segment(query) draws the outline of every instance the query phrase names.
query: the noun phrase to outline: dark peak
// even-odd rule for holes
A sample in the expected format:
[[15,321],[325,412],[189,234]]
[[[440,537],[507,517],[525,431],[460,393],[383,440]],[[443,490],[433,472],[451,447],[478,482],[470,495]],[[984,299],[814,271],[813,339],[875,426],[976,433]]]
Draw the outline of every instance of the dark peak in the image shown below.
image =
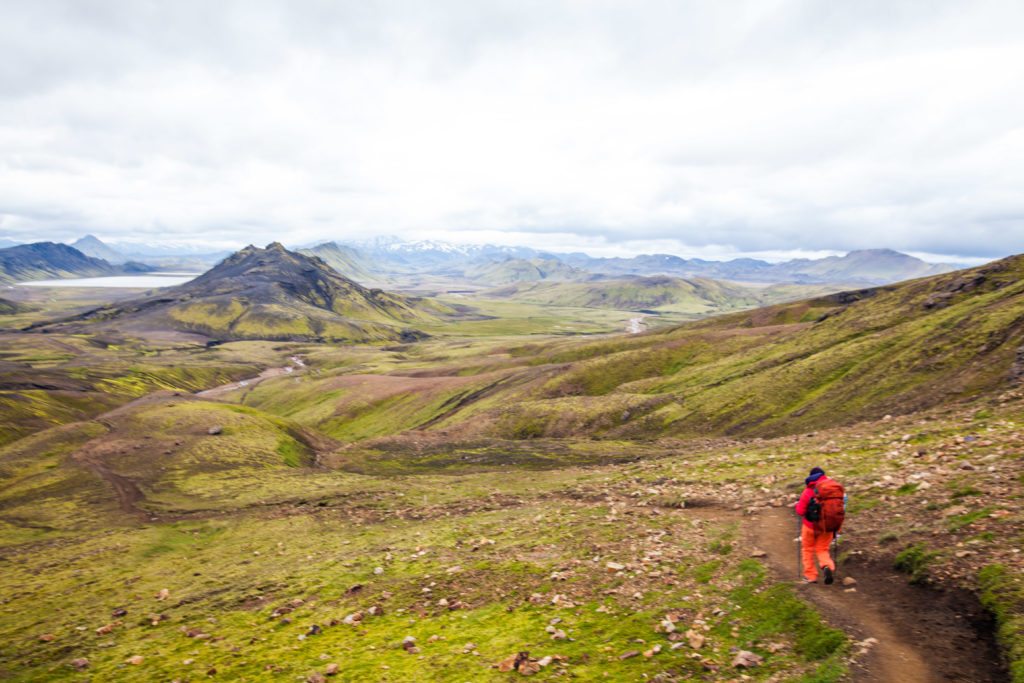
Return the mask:
[[286,252],[287,251],[283,245],[279,242],[276,241],[271,243],[266,246],[266,251]]

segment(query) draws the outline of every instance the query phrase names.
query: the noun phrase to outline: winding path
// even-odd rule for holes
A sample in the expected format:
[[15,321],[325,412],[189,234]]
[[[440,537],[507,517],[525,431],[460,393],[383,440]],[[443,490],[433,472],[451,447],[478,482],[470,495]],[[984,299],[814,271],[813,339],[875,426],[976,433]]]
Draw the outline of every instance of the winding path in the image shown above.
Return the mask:
[[[1009,680],[996,663],[1000,660],[991,638],[979,633],[975,620],[984,621],[980,609],[965,591],[940,591],[909,585],[905,576],[898,574],[885,564],[868,562],[855,556],[840,567],[836,584],[831,586],[799,584],[801,595],[815,606],[829,622],[863,641],[871,637],[878,641],[857,657],[853,669],[853,680],[870,683],[935,683],[953,681],[992,683]],[[780,580],[792,582],[797,578],[796,519],[788,508],[776,508],[755,515],[746,525],[750,532],[751,543],[767,552],[767,560]],[[845,574],[854,575],[857,582],[855,590],[847,590],[839,583]]]

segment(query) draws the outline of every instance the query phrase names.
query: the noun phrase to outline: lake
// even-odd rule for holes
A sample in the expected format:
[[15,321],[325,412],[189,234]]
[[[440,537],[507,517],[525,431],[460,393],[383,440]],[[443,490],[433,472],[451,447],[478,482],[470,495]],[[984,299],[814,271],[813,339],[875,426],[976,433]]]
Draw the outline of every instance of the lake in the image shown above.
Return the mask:
[[157,273],[139,275],[43,280],[29,281],[16,283],[20,286],[45,287],[88,287],[111,288],[142,288],[146,289],[172,286],[182,284],[196,278],[200,273]]

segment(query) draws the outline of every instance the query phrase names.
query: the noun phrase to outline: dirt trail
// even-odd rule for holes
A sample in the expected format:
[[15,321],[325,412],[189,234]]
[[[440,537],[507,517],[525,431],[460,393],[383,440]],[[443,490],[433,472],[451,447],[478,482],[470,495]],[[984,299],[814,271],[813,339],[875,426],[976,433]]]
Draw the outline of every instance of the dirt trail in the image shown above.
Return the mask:
[[[884,564],[872,563],[855,555],[840,567],[836,583],[832,586],[801,584],[799,590],[823,614],[827,621],[860,639],[875,638],[879,642],[858,658],[853,670],[853,680],[862,682],[923,683],[954,681],[989,683],[1009,680],[998,665],[999,657],[991,636],[991,624],[974,599],[965,591],[942,591],[909,585],[906,578]],[[781,580],[795,582],[797,578],[796,520],[788,509],[774,509],[756,516],[747,526],[751,533],[751,543],[768,552],[767,560]],[[839,583],[846,574],[857,580],[856,592],[847,592]]]
[[74,459],[93,470],[100,477],[112,486],[122,511],[133,514],[145,514],[135,505],[144,499],[142,492],[136,484],[130,479],[111,471],[104,463],[88,455],[76,455]]
[[292,365],[264,370],[258,376],[226,384],[196,393],[195,395],[204,398],[214,398],[242,388],[251,388],[265,380],[271,378],[302,371],[306,366],[304,361],[299,356],[293,356],[289,359]]

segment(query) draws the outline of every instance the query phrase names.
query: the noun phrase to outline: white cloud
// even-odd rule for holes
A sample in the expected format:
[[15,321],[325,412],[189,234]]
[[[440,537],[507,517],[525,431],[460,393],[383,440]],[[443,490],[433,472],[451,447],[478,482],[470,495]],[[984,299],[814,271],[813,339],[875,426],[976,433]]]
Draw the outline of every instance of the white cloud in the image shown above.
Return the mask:
[[739,3],[415,2],[381,4],[320,2],[24,3],[0,7],[0,40],[6,47],[6,66],[0,66],[0,233],[22,238],[71,238],[89,230],[103,236],[252,242],[290,241],[390,233],[583,247],[617,253],[659,246],[689,255],[810,253],[883,246],[924,253],[981,257],[1020,251],[1024,233],[1024,93],[1024,42],[1019,33],[1024,7],[1018,3],[828,3],[768,1]]

